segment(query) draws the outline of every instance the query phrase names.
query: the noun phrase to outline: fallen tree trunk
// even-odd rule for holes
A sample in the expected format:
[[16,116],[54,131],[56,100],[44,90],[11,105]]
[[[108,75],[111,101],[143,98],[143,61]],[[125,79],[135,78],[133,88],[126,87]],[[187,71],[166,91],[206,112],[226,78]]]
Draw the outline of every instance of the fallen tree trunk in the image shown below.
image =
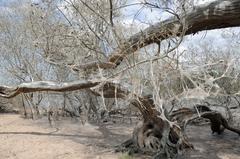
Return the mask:
[[218,132],[216,133],[220,134],[225,130],[223,129],[227,129],[238,134],[239,136],[240,134],[240,129],[235,128],[229,125],[227,121],[221,114],[221,113],[214,111],[210,112],[207,112],[201,115],[201,117],[209,119],[211,122],[211,127],[212,133]]
[[[187,124],[195,120],[200,118],[204,118],[210,120],[211,126],[212,134],[217,133],[220,135],[224,130],[225,129],[227,129],[231,131],[240,135],[240,129],[232,127],[228,122],[222,115],[222,114],[216,111],[212,111],[212,110],[205,106],[201,106],[192,109],[188,108],[181,108],[173,112],[170,116],[170,120],[173,121],[177,121],[178,123],[181,127],[183,131],[185,131]],[[203,111],[200,110],[202,109]],[[199,110],[196,110],[197,109]]]
[[52,91],[59,92],[72,91],[77,90],[91,88],[101,83],[99,81],[93,82],[95,81],[78,80],[80,81],[66,82],[62,82],[44,81],[39,81],[27,83],[23,83],[19,85],[14,87],[13,85],[12,87],[6,86],[0,86],[0,96],[6,98],[11,98],[16,96],[21,93],[26,93],[42,91]]
[[[129,91],[121,86],[119,84],[105,81],[97,81],[77,80],[79,81],[67,82],[63,82],[43,81],[38,81],[26,83],[22,83],[17,86],[13,86],[9,87],[4,85],[0,86],[0,96],[6,98],[11,98],[16,96],[21,93],[27,93],[43,91],[50,91],[59,92],[74,91],[83,89],[87,89],[94,88],[91,90],[90,91],[96,95],[101,96],[101,92],[103,92],[103,97],[108,98],[115,98],[115,97],[119,98],[123,98],[130,93],[129,92]],[[95,91],[93,89],[97,89],[96,87],[97,85],[99,89]]]

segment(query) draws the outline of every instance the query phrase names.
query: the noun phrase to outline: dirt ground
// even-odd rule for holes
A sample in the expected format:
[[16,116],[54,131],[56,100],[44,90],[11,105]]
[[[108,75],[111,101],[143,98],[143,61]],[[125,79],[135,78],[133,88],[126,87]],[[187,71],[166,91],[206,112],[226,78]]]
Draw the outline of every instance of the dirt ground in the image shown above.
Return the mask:
[[[58,123],[51,127],[46,119],[30,120],[23,119],[19,115],[7,114],[0,114],[0,159],[120,159],[124,155],[119,153],[118,154],[114,153],[113,146],[117,145],[130,137],[134,125],[124,124],[126,125],[109,123],[100,126],[92,124],[81,125],[80,121],[72,120],[65,120]],[[228,131],[225,131],[223,135],[212,135],[210,132],[209,126],[203,126],[199,127],[195,126],[189,126],[187,131],[191,142],[195,146],[195,150],[187,152],[182,158],[187,159],[240,159],[240,138],[238,135]]]
[[192,150],[185,154],[183,158],[186,159],[240,159],[240,136],[237,134],[227,130],[225,130],[223,134],[219,135],[216,134],[212,135],[211,132],[209,124],[204,126],[189,126],[187,130],[187,134],[191,143],[194,145],[195,150]]
[[118,159],[122,154],[115,154],[112,148],[116,143],[120,143],[129,137],[131,132],[129,127],[123,127],[119,126],[116,128],[109,126],[97,126],[89,124],[82,125],[79,121],[71,120],[65,120],[58,123],[51,127],[46,119],[31,120],[23,119],[18,115],[0,114],[0,159]]

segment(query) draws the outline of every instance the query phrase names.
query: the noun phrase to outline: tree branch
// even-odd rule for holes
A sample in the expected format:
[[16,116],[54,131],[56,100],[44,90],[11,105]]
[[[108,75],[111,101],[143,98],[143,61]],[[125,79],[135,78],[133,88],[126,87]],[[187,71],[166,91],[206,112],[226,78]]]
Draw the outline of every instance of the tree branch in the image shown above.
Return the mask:
[[80,81],[66,82],[61,82],[43,81],[39,81],[27,83],[23,83],[19,85],[14,87],[13,85],[12,87],[6,86],[0,86],[0,97],[11,98],[21,93],[27,93],[41,91],[55,91],[60,92],[71,91],[89,88],[93,87],[101,83],[98,81],[94,81],[78,80]]
[[[132,36],[128,39],[119,47],[115,50],[109,58],[108,61],[116,65],[116,66],[120,64],[123,59],[128,55],[133,53],[141,48],[154,43],[173,37],[180,36],[184,29],[185,35],[194,34],[200,31],[207,30],[218,29],[223,28],[240,26],[240,0],[217,0],[205,6],[200,6],[196,8],[190,12],[179,16],[180,20],[175,16],[164,21],[155,24],[136,34]],[[104,68],[113,68],[114,65],[110,66]],[[96,67],[96,65],[92,65],[92,67]]]
[[84,89],[90,89],[90,91],[94,94],[98,96],[101,96],[102,91],[103,93],[103,97],[108,98],[126,98],[130,93],[130,91],[126,88],[117,83],[114,83],[106,81],[102,82],[103,81],[97,81],[77,80],[79,81],[67,82],[63,82],[43,81],[39,81],[27,83],[23,83],[16,86],[8,87],[10,86],[0,86],[0,96],[6,98],[11,98],[16,96],[21,93],[26,93],[42,91],[52,91],[59,92],[72,91]]

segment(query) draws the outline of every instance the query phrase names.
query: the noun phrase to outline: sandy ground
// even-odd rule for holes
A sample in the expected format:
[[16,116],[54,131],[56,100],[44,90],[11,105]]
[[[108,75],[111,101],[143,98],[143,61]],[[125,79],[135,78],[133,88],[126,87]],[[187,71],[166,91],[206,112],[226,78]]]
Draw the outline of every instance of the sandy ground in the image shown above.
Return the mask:
[[220,135],[214,134],[213,136],[211,133],[210,127],[211,126],[208,125],[204,126],[189,126],[187,130],[187,137],[188,135],[190,141],[194,146],[195,150],[192,150],[187,153],[184,157],[184,159],[240,159],[240,136],[237,134],[230,131],[226,130]]
[[[134,126],[117,124],[107,124],[100,126],[89,124],[81,125],[79,121],[71,120],[65,120],[55,124],[53,128],[50,126],[46,119],[31,120],[23,119],[19,115],[7,114],[0,114],[0,159],[117,159],[121,158],[122,154],[116,154],[113,150],[113,146],[118,144],[129,138]],[[190,151],[182,158],[187,159],[240,159],[240,138],[238,135],[228,131],[225,131],[223,135],[212,135],[208,126],[188,126],[187,133],[191,143],[195,146],[195,150]]]
[[131,130],[129,127],[123,127],[119,126],[115,128],[111,126],[96,126],[89,124],[81,125],[79,121],[69,120],[61,121],[61,124],[58,124],[53,127],[49,125],[47,120],[42,119],[33,121],[33,120],[22,119],[19,115],[0,114],[0,159],[118,159],[122,154],[115,154],[112,149],[115,144],[120,143],[126,139],[130,136]]

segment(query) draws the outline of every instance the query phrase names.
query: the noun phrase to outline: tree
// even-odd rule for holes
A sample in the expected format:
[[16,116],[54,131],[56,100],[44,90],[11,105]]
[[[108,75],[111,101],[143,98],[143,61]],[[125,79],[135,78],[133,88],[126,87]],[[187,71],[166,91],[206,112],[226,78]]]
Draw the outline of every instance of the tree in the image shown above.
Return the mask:
[[[166,116],[161,99],[184,95],[186,88],[194,93],[194,91],[202,92],[203,96],[208,96],[207,92],[214,93],[219,92],[219,84],[214,83],[219,77],[217,77],[209,82],[210,77],[203,81],[183,73],[179,67],[179,55],[175,50],[180,44],[185,35],[194,34],[200,31],[230,27],[240,26],[240,0],[217,0],[205,6],[200,6],[187,11],[183,10],[182,14],[171,13],[175,16],[155,24],[135,34],[124,40],[120,33],[117,30],[113,20],[113,15],[117,14],[113,9],[118,5],[117,2],[111,1],[98,2],[92,1],[87,2],[85,1],[74,2],[65,0],[67,10],[74,12],[69,16],[59,8],[57,8],[62,13],[69,24],[68,25],[60,23],[56,27],[60,33],[65,33],[69,38],[64,38],[63,43],[67,46],[59,46],[60,42],[53,42],[62,39],[57,36],[43,36],[47,39],[41,44],[44,52],[45,58],[48,62],[57,66],[65,66],[80,74],[82,79],[71,82],[36,81],[28,83],[23,83],[16,86],[0,86],[0,96],[7,98],[11,98],[19,94],[41,91],[54,91],[61,92],[79,90],[87,90],[95,95],[104,98],[119,98],[127,100],[139,109],[143,117],[143,123],[135,133],[134,137],[141,136],[143,138],[135,138],[136,145],[143,151],[146,149],[161,155],[165,154],[169,157],[173,157],[177,155],[178,150],[184,147],[191,147],[178,125],[171,123]],[[159,44],[159,49],[157,53],[144,56],[140,56],[136,57],[135,52],[154,43]],[[66,52],[68,47],[75,48],[76,46],[82,48],[71,52],[71,56]],[[140,69],[148,63],[149,67],[145,74],[139,73]],[[147,96],[148,92],[142,89],[143,85],[152,92],[151,97]],[[141,4],[153,7],[160,7],[156,5],[148,2]],[[220,61],[205,67],[220,65],[224,62]],[[49,9],[56,8],[55,3],[50,3]],[[70,63],[69,58],[74,57],[80,52],[79,58],[72,58]],[[105,48],[113,49],[112,53],[108,56],[109,52]],[[167,46],[163,52],[160,44]],[[83,12],[79,9],[81,5],[85,6]],[[152,132],[150,136],[146,134],[148,129]],[[225,78],[225,72],[219,78]],[[207,90],[206,85],[214,89]],[[118,69],[117,73],[110,72]],[[229,67],[223,68],[227,72]],[[129,71],[134,68],[138,71]],[[79,61],[84,62],[84,64],[79,64]],[[69,28],[74,29],[71,33]],[[114,50],[112,46],[117,46]],[[173,83],[173,78],[177,79]],[[161,145],[157,147],[151,145]],[[87,15],[91,18],[86,19]],[[204,73],[197,76],[201,77]],[[120,67],[125,64],[124,68]],[[126,73],[128,70],[130,74]],[[96,25],[93,24],[97,21]]]

